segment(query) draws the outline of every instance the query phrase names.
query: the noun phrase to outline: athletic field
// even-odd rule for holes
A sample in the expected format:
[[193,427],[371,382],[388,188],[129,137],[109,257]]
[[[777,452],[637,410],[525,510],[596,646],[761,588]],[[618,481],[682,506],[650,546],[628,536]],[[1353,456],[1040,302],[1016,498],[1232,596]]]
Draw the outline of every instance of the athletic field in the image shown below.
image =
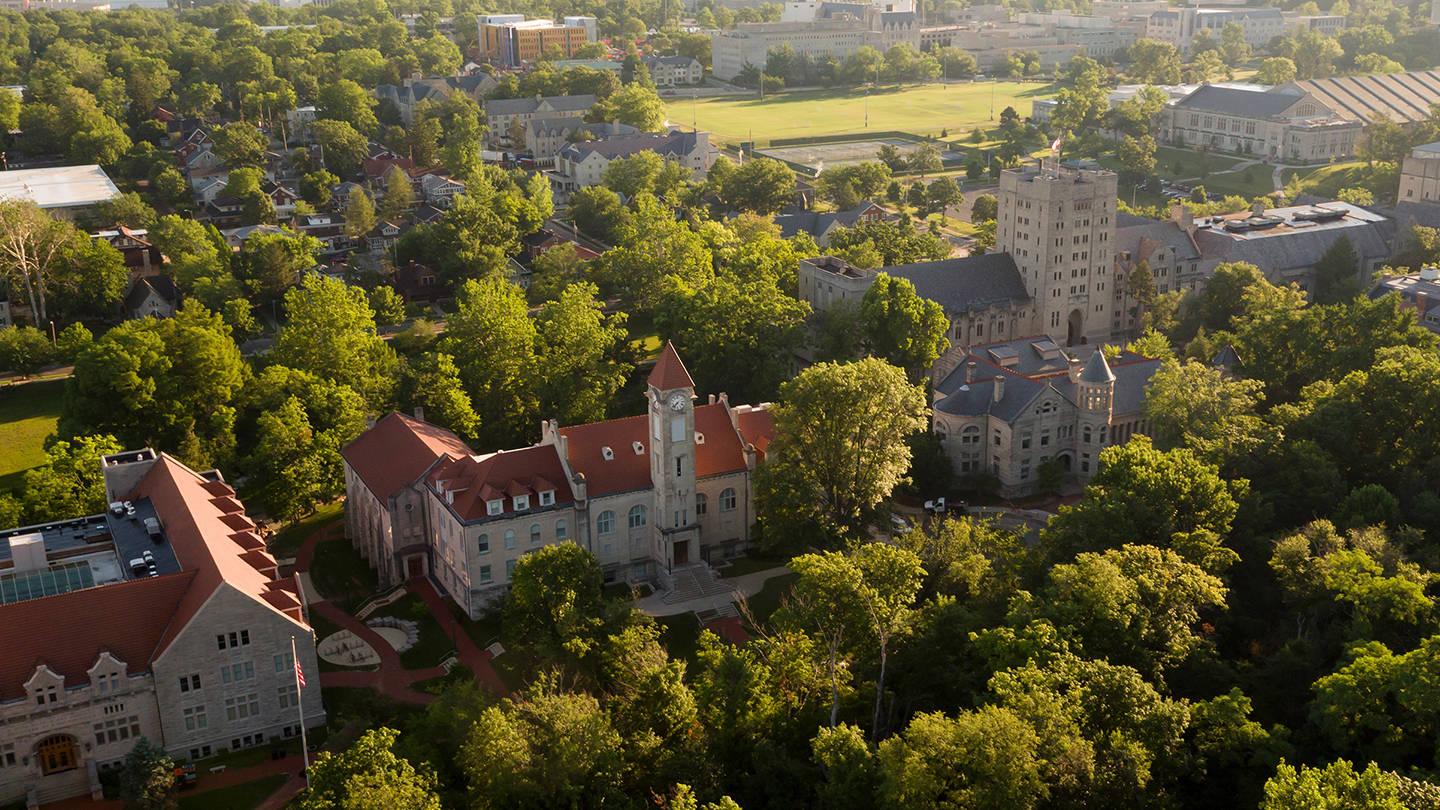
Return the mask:
[[[774,138],[865,133],[867,100],[863,87],[769,95],[763,102],[754,95],[690,99],[679,96],[668,101],[667,114],[672,123],[683,126],[696,125],[722,141],[755,140],[763,144]],[[869,92],[869,132],[900,131],[921,135],[937,135],[944,129],[954,138],[978,126],[988,129],[999,123],[991,118],[992,98],[995,120],[1006,106],[1014,106],[1022,118],[1030,114],[1033,99],[1054,97],[1061,84],[994,82],[913,85],[899,89],[885,87]]]

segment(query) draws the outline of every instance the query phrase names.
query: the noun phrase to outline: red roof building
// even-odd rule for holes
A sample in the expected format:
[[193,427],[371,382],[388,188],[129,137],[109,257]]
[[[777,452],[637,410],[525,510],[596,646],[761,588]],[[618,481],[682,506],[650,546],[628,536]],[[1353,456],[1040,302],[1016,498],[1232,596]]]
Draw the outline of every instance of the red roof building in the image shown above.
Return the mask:
[[550,543],[574,542],[595,553],[608,581],[650,582],[669,588],[678,569],[715,562],[746,552],[752,520],[750,476],[774,432],[766,406],[732,406],[723,393],[697,405],[692,377],[672,345],[667,344],[648,378],[646,414],[562,428],[552,420],[542,425],[542,440],[535,446],[479,455],[455,448],[460,441],[445,430],[393,413],[342,451],[346,462],[348,534],[387,582],[427,575],[473,617],[501,596],[520,557]]

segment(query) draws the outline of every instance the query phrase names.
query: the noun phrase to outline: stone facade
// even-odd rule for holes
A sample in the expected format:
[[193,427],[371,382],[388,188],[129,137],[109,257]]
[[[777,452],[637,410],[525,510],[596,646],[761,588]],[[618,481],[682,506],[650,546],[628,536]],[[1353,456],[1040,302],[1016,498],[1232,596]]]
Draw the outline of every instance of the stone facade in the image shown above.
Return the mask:
[[1429,202],[1440,201],[1440,141],[1415,147],[1402,163],[1397,201],[1406,202]]

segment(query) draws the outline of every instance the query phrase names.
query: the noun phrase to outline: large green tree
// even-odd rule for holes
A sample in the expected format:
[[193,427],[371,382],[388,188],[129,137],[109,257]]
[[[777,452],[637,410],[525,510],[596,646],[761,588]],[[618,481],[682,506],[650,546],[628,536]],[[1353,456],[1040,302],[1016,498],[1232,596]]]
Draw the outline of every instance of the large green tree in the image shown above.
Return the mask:
[[926,374],[933,363],[949,346],[947,335],[949,322],[940,304],[920,297],[909,280],[879,273],[861,301],[860,318],[867,346],[871,352],[893,365],[906,369],[912,379],[917,379]]
[[269,354],[272,363],[293,368],[350,388],[362,396],[369,407],[378,409],[388,402],[394,384],[395,352],[378,336],[373,314],[364,291],[315,273],[284,295],[286,320]]

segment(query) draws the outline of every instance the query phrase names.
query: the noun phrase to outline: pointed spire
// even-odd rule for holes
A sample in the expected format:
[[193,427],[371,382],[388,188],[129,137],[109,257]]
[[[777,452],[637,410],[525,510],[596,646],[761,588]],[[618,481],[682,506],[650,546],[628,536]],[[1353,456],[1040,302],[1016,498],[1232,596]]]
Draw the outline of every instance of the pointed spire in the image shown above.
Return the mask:
[[661,391],[688,388],[694,389],[694,383],[685,366],[671,342],[667,341],[660,357],[648,378],[648,384],[656,389]]
[[1084,369],[1079,376],[1080,381],[1092,383],[1107,383],[1115,381],[1115,377],[1103,355],[1103,351],[1097,347],[1093,352]]

